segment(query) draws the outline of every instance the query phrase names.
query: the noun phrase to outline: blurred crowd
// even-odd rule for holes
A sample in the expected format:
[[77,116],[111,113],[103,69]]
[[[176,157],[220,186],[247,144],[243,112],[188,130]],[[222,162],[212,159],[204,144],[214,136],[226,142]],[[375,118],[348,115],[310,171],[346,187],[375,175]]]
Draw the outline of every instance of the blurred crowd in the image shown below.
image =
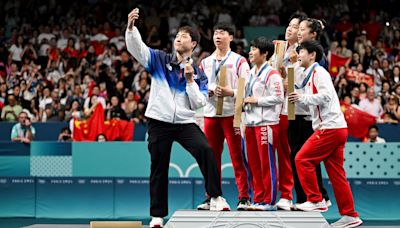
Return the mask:
[[[0,99],[1,121],[17,121],[19,113],[24,110],[32,122],[69,121],[74,118],[84,119],[89,117],[97,105],[102,105],[105,110],[106,119],[117,118],[133,121],[137,123],[147,123],[144,114],[150,91],[151,75],[126,51],[124,35],[127,17],[130,10],[138,6],[140,10],[141,18],[137,24],[148,46],[171,52],[173,39],[179,26],[190,25],[197,27],[201,35],[200,45],[196,48],[194,58],[199,61],[213,52],[212,28],[215,23],[224,21],[235,24],[237,29],[232,46],[233,50],[246,57],[249,41],[244,38],[243,26],[286,26],[290,15],[296,11],[302,11],[317,19],[325,19],[327,23],[321,42],[328,52],[339,56],[351,58],[348,65],[341,67],[334,81],[340,99],[347,103],[352,104],[377,117],[381,122],[397,124],[400,119],[399,101],[400,95],[400,20],[397,16],[396,1],[330,1],[330,6],[314,1],[276,0],[263,1],[247,0],[222,1],[192,0],[128,1],[94,0],[80,1],[76,0],[62,1],[13,0],[0,3],[0,90]],[[348,68],[374,76],[374,86],[370,88],[366,83],[356,83],[346,79],[345,75]]]

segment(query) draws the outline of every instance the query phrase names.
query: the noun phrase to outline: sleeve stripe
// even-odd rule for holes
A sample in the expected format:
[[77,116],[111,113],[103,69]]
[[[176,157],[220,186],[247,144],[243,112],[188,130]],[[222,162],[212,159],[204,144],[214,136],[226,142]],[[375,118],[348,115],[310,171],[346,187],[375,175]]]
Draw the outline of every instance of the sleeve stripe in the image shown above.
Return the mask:
[[246,62],[246,59],[242,57],[241,57],[237,60],[239,61],[240,60],[239,64],[237,68],[238,72],[242,64]]
[[203,72],[204,70],[204,58],[200,63],[199,69],[200,68]]

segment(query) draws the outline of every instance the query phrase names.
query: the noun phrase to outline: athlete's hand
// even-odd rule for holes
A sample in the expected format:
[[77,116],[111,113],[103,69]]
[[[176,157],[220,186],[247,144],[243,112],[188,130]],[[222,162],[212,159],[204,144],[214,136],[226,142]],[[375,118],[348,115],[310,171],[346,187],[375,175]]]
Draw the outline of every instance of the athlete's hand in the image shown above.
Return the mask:
[[194,70],[192,65],[193,61],[191,58],[189,58],[186,63],[184,67],[184,75],[187,81],[187,82],[191,83],[194,82],[193,76],[194,74]]
[[258,103],[258,99],[254,97],[248,97],[244,99],[244,103],[247,104],[257,104]]
[[216,96],[220,97],[224,97],[228,96],[232,97],[234,96],[234,92],[230,87],[226,86],[223,87],[218,85],[215,90],[214,92]]
[[133,9],[128,15],[128,30],[132,30],[132,29],[134,25],[136,19],[137,20],[139,17],[139,9],[137,8]]
[[296,50],[293,50],[290,55],[289,57],[289,61],[292,63],[296,63],[298,60],[298,52],[297,54]]
[[288,97],[289,102],[294,103],[298,101],[300,98],[301,96],[302,95],[295,92],[293,92],[289,94]]
[[283,79],[284,79],[288,76],[287,75],[285,67],[281,66],[279,69],[279,71]]

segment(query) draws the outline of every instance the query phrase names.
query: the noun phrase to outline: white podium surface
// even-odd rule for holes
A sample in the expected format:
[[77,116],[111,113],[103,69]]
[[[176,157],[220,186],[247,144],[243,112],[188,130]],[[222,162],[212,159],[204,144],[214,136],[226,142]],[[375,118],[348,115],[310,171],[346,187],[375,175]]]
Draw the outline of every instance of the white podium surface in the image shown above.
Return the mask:
[[277,227],[298,228],[317,228],[330,227],[328,223],[320,213],[314,212],[282,211],[228,211],[224,212],[210,211],[184,210],[177,210],[172,216],[169,221],[165,224],[164,228],[268,228],[272,227],[277,228]]

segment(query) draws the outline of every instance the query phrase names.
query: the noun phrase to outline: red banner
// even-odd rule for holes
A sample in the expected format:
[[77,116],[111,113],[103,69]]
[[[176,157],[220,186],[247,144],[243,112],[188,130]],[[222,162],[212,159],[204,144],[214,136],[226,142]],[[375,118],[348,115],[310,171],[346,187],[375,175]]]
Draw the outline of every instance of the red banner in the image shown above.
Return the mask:
[[341,108],[348,126],[349,135],[350,135],[356,138],[363,139],[367,134],[370,126],[375,124],[376,122],[376,117],[373,116],[356,108],[351,105],[346,104],[343,102],[341,102]]
[[346,78],[349,80],[354,81],[354,82],[359,84],[365,82],[369,87],[373,87],[374,85],[374,77],[371,75],[360,72],[353,70],[347,70],[346,74]]
[[339,69],[341,66],[345,66],[350,60],[350,58],[347,58],[343,57],[330,53],[330,58],[329,71],[332,77],[336,77],[339,71]]
[[74,141],[96,141],[97,136],[100,134],[104,134],[108,141],[132,141],[133,137],[134,127],[134,123],[125,120],[113,119],[109,121],[104,121],[104,110],[101,104],[98,104],[94,112],[91,117],[87,120],[79,121],[81,120],[74,120],[73,128],[73,137]]
[[104,122],[105,130],[105,134],[107,138],[108,141],[132,141],[133,137],[134,127],[134,123],[129,121],[116,119],[112,119],[112,120]]
[[104,131],[104,111],[103,106],[99,103],[96,107],[92,115],[91,116],[88,120],[78,121],[80,120],[74,120],[74,122],[73,137],[74,141],[95,141],[97,136],[98,135],[103,133]]

